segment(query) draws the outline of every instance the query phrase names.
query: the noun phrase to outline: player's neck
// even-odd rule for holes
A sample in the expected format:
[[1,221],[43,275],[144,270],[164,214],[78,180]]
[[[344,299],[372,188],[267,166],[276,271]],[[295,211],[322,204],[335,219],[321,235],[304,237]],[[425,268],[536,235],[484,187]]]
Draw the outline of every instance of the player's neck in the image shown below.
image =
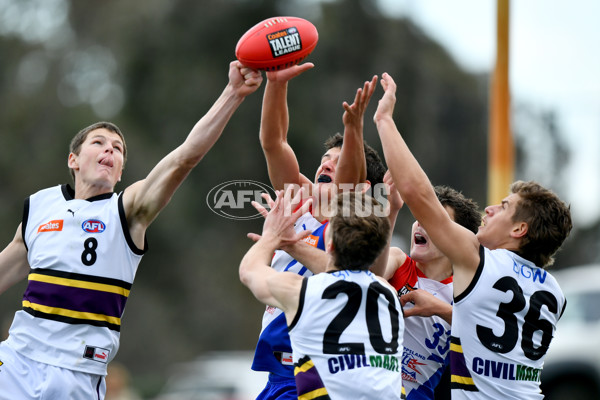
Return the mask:
[[444,257],[445,258],[433,260],[429,262],[417,262],[417,266],[428,278],[433,280],[442,281],[452,276],[452,267],[448,259]]

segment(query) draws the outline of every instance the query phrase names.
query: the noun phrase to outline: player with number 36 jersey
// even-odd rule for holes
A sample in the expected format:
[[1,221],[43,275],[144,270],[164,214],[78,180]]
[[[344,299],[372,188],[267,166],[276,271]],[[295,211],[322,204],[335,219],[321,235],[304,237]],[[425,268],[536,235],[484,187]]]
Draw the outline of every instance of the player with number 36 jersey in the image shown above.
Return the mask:
[[[570,207],[553,192],[534,181],[515,181],[510,186],[510,193],[497,203],[486,207],[481,225],[475,233],[453,221],[437,197],[428,177],[409,149],[393,120],[393,112],[396,99],[396,84],[389,74],[383,73],[381,83],[385,92],[379,102],[374,118],[394,184],[413,215],[427,232],[432,242],[451,262],[453,270],[453,285],[454,305],[452,316],[450,356],[452,399],[494,400],[499,399],[544,399],[540,387],[541,368],[566,304],[564,296],[555,279],[544,269],[553,263],[553,257],[572,230]],[[422,314],[431,313],[433,307],[415,302],[415,308],[421,307]]]
[[[460,320],[453,319],[450,354],[452,377],[453,399],[492,399],[502,392],[505,399],[540,399],[539,385],[543,364],[543,358],[554,334],[555,327],[566,306],[566,300],[554,277],[546,271],[512,252],[503,249],[491,250],[482,248],[481,263],[469,288],[455,298],[454,311],[462,316]],[[513,265],[512,271],[506,272],[506,265]]]

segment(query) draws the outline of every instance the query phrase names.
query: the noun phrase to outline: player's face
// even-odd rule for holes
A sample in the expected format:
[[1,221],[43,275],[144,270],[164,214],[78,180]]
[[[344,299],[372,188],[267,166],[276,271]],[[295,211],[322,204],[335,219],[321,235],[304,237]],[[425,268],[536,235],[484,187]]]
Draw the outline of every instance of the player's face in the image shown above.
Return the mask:
[[[420,225],[418,221],[415,221],[412,226],[411,235],[411,243],[410,256],[416,261],[422,263],[430,262],[436,259],[445,258],[445,256],[433,243],[429,238],[424,228]],[[444,207],[452,220],[454,221],[455,216],[452,208],[446,206]]]
[[335,147],[330,149],[323,155],[321,159],[321,163],[316,172],[315,179],[315,184],[333,183],[335,176],[336,169],[339,158],[341,152],[341,148]]
[[103,190],[108,188],[112,190],[121,177],[124,159],[123,154],[124,147],[121,139],[119,135],[104,128],[100,128],[90,132],[81,146],[80,153],[76,155],[72,153],[69,156],[69,166],[75,170],[76,175],[82,183],[88,184],[99,187]]
[[313,188],[314,188],[314,193],[319,195],[322,197],[327,196],[331,198],[337,165],[342,148],[336,147],[328,150],[321,158],[321,163],[316,172]]
[[499,248],[511,240],[511,233],[516,224],[512,220],[517,205],[520,199],[518,194],[513,193],[508,196],[499,204],[486,207],[482,223],[478,230],[477,237],[480,243],[485,247],[492,249]]

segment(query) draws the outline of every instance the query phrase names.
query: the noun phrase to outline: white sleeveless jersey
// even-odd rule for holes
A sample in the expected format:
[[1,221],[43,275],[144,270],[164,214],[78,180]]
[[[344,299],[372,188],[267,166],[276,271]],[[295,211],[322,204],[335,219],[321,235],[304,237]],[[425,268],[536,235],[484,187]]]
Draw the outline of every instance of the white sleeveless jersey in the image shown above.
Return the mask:
[[138,265],[145,250],[137,249],[130,237],[125,217],[121,195],[111,193],[94,197],[86,200],[74,199],[72,190],[66,184],[37,192],[26,200],[22,226],[24,241],[28,251],[28,261],[31,268],[21,310],[16,312],[6,343],[23,355],[36,361],[65,368],[93,374],[105,375],[107,363],[113,359],[118,349],[122,315]]
[[[293,361],[290,356],[292,352],[287,323],[283,311],[275,307],[266,306],[262,321],[262,328],[255,351],[252,369],[258,371],[266,371],[293,379]],[[294,228],[297,233],[307,230],[313,232],[303,240],[324,251],[324,234],[327,223],[322,223],[313,217],[311,213],[307,212],[296,221]],[[270,266],[278,272],[290,271],[303,276],[311,276],[313,273],[283,250],[276,250]]]
[[566,305],[566,300],[555,278],[546,271],[508,250],[491,250],[480,247],[481,263],[472,282],[463,294],[456,297],[453,312],[451,347],[452,399],[515,399],[524,400],[543,399],[540,389],[540,379],[544,358],[554,334],[556,325]]
[[299,399],[359,400],[364,399],[400,399],[402,391],[401,362],[404,322],[397,294],[389,286],[385,286],[370,271],[354,271],[344,270],[314,275],[303,280],[298,309],[295,317],[289,328],[295,364],[295,377]]
[[[434,399],[434,392],[449,361],[450,335],[450,324],[438,316],[425,317],[413,316],[404,319],[405,327],[403,343],[404,347],[402,361],[402,378],[407,400],[413,400]],[[433,280],[426,277],[418,267],[413,259],[407,256],[406,260],[389,280],[400,296],[416,289],[423,289],[449,304],[453,304],[453,279],[450,277],[442,281]],[[406,303],[403,308],[408,309],[415,306],[411,303]]]

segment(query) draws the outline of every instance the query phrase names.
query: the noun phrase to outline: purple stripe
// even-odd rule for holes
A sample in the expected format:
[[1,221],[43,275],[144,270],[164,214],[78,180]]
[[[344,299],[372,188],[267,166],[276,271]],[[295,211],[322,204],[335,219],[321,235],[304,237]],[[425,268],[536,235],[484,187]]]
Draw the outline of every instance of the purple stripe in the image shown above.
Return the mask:
[[297,388],[297,392],[299,396],[324,387],[324,385],[315,367],[313,367],[305,372],[299,372],[295,377]]
[[99,379],[98,383],[96,387],[96,392],[98,400],[102,400],[101,391],[101,387],[104,380],[105,379],[104,376],[100,376]]
[[48,283],[36,281],[29,281],[27,288],[24,294],[23,299],[33,303],[51,307],[63,308],[74,311],[95,313],[120,318],[123,313],[127,298],[118,294],[88,289],[64,286]]
[[452,351],[450,353],[450,366],[452,375],[456,376],[467,377],[471,377],[465,361],[464,354]]

